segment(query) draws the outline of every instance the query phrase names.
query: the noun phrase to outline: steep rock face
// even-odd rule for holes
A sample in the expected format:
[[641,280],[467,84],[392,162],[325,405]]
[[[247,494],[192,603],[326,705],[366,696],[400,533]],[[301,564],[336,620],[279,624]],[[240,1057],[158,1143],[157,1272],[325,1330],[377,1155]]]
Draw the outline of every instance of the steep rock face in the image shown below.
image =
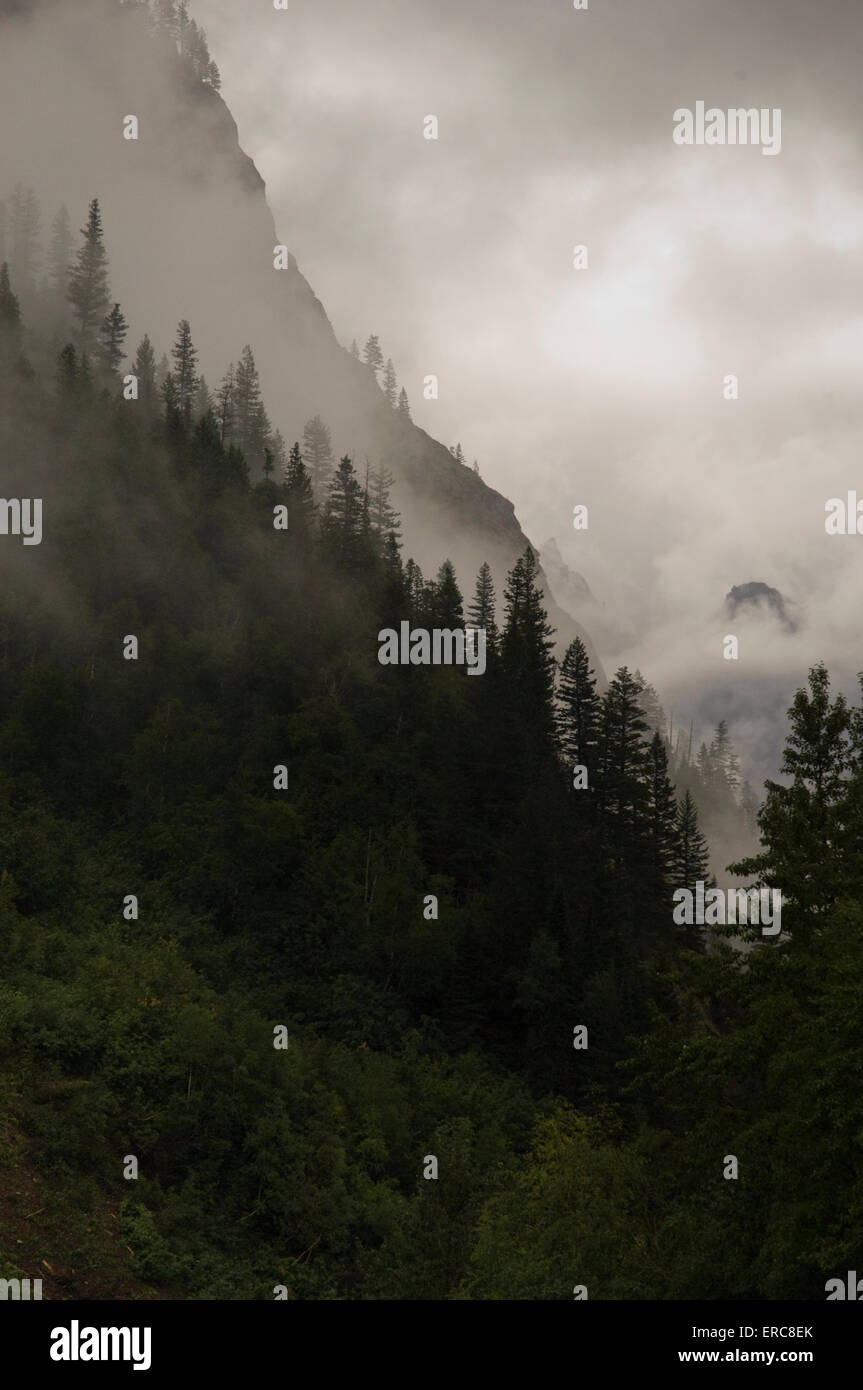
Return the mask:
[[[289,442],[302,436],[303,424],[317,413],[328,423],[337,454],[350,453],[361,476],[366,462],[387,467],[397,479],[392,501],[402,515],[405,546],[430,576],[445,557],[451,558],[467,596],[481,561],[489,560],[501,600],[505,574],[528,544],[510,503],[421,429],[392,411],[366,368],[339,345],[323,307],[291,255],[287,271],[273,269],[273,248],[290,235],[277,233],[257,168],[240,147],[237,127],[221,95],[196,80],[167,39],[148,37],[138,15],[108,0],[0,0],[3,22],[0,49],[0,118],[5,136],[0,154],[0,198],[19,180],[35,187],[49,222],[60,203],[68,205],[74,225],[82,226],[90,197],[101,199],[113,292],[131,323],[130,343],[149,332],[159,354],[171,345],[179,318],[188,318],[211,387],[248,342],[255,352],[268,412]],[[562,645],[580,634],[603,678],[589,637],[546,591],[549,617]],[[129,112],[139,119],[139,141],[124,141],[121,122]]]

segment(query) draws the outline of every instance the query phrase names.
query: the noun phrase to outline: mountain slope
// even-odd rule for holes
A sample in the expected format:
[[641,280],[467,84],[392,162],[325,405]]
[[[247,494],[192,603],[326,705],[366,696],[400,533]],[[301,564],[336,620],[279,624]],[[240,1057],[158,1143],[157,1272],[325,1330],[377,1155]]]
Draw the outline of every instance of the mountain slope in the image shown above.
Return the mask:
[[[510,502],[453,459],[445,446],[390,409],[366,367],[338,344],[325,311],[291,255],[287,270],[273,269],[273,248],[280,242],[259,172],[240,147],[236,124],[220,94],[197,79],[163,35],[147,36],[140,14],[111,0],[46,0],[24,6],[4,0],[0,12],[5,18],[0,66],[0,118],[11,135],[0,153],[0,196],[18,180],[33,186],[44,203],[46,223],[62,201],[80,226],[90,197],[100,197],[114,293],[131,323],[130,344],[148,332],[161,353],[173,340],[177,316],[188,318],[211,386],[248,342],[254,349],[269,413],[288,441],[301,437],[304,423],[317,413],[328,423],[337,453],[350,452],[361,474],[365,458],[388,468],[398,480],[393,500],[402,514],[406,548],[430,574],[448,555],[467,593],[482,560],[489,560],[501,598],[503,576],[528,543]],[[562,644],[581,634],[599,667],[588,637],[546,592],[549,616]],[[129,113],[139,117],[139,140],[123,139],[123,118]],[[34,97],[50,91],[50,104]]]

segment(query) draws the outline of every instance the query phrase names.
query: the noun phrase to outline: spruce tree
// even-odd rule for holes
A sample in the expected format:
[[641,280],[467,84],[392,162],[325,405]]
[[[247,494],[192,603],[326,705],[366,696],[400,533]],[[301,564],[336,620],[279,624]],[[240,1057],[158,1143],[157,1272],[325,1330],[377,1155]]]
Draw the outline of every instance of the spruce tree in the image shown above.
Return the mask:
[[100,329],[98,352],[99,360],[109,375],[115,375],[124,357],[124,345],[128,330],[128,324],[123,314],[119,303],[115,303],[111,311],[104,319]]
[[82,229],[83,243],[78,252],[76,264],[70,268],[68,294],[78,326],[78,343],[80,352],[89,352],[97,345],[99,328],[109,310],[110,300],[108,285],[107,255],[104,247],[101,215],[98,198],[90,203],[87,227]]
[[312,532],[316,509],[314,493],[298,440],[292,447],[284,472],[284,485],[288,495],[289,523],[292,530],[305,536]]
[[642,683],[624,666],[617,671],[602,699],[600,729],[599,780],[602,811],[632,863],[640,830],[647,789],[647,763],[645,742],[647,729],[640,702]]
[[318,415],[306,423],[303,436],[303,456],[317,499],[322,497],[332,477],[334,465],[334,459],[329,428]]
[[407,393],[404,387],[402,387],[398,399],[398,413],[407,419],[411,419],[411,413]]
[[390,504],[390,494],[395,480],[389,471],[382,467],[370,473],[370,521],[372,530],[377,539],[379,546],[382,546],[387,536],[392,533],[398,538],[401,529],[400,516]]
[[330,483],[321,523],[321,538],[325,551],[342,567],[348,569],[355,568],[362,558],[363,511],[364,507],[363,490],[358,480],[350,457],[344,455],[339,462],[338,468]]
[[384,361],[380,347],[379,341],[377,335],[370,335],[365,345],[363,353],[364,361],[377,380],[377,373],[384,368]]
[[596,678],[590,666],[587,650],[580,638],[576,637],[567,649],[561,666],[557,692],[558,712],[558,736],[568,767],[582,766],[588,770],[588,787],[595,788],[597,779],[597,756],[600,720],[600,701],[596,691]]
[[396,409],[398,401],[397,390],[397,378],[392,359],[387,359],[384,370],[383,386],[383,390],[388,403],[392,409]]
[[553,694],[554,682],[553,631],[547,621],[547,614],[542,604],[542,592],[538,585],[539,566],[534,551],[529,546],[508,575],[505,591],[505,623],[501,641],[501,665],[507,681],[513,711],[519,711],[526,730],[531,730],[544,740],[551,740],[554,728]]
[[484,561],[480,567],[476,580],[474,596],[467,613],[469,625],[486,631],[487,647],[494,645],[497,639],[497,631],[495,619],[495,594],[491,570],[488,562]]
[[186,422],[191,420],[198,380],[197,368],[198,362],[198,355],[192,340],[190,325],[187,320],[181,320],[178,326],[177,335],[171,354],[174,365],[171,373],[176,394],[176,408]]
[[271,431],[267,414],[262,401],[259,376],[251,346],[245,345],[236,369],[233,396],[233,408],[234,414],[232,440],[242,451],[251,468],[258,468],[263,464],[265,450]]
[[[699,827],[697,809],[688,789],[677,807],[675,844],[671,862],[670,878],[673,889],[687,889],[693,894],[699,881],[710,887],[713,883],[709,868],[709,854],[706,840]],[[683,928],[683,940],[690,949],[703,950],[705,938],[703,925],[694,923]]]
[[148,413],[152,413],[156,410],[157,397],[156,360],[149,336],[145,334],[138,347],[132,367],[132,373],[136,376],[138,383],[138,399],[143,409]]
[[458,586],[454,566],[450,560],[446,559],[439,568],[434,588],[433,609],[434,626],[446,629],[456,629],[464,626],[463,599]]
[[219,428],[221,441],[224,445],[232,438],[234,418],[235,367],[231,362],[216,392],[214,412]]

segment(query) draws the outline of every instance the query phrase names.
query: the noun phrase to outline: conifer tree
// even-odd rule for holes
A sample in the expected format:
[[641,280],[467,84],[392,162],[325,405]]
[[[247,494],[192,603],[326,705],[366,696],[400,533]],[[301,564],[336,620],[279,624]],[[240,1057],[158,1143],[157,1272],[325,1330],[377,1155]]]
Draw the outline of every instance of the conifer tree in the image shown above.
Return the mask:
[[389,471],[382,467],[370,473],[370,521],[372,530],[378,541],[379,545],[383,545],[385,539],[391,532],[398,538],[401,529],[399,513],[395,511],[390,502],[391,491],[395,480]]
[[123,314],[119,303],[115,303],[111,311],[104,319],[100,329],[98,353],[99,360],[110,375],[116,374],[124,357],[124,345],[128,330],[128,324]]
[[398,413],[408,419],[411,419],[411,413],[407,393],[404,387],[402,387],[398,399]]
[[646,793],[646,756],[645,737],[648,729],[640,704],[642,684],[624,665],[616,673],[601,701],[600,770],[599,778],[601,803],[605,816],[615,824],[615,831],[628,851],[631,863],[635,848],[635,840],[643,811]]
[[[688,789],[677,807],[675,844],[671,862],[671,882],[674,889],[686,888],[694,894],[698,881],[712,887],[714,882],[710,874],[707,842],[699,827],[697,809]],[[703,950],[705,937],[703,925],[695,923],[683,927],[683,939],[690,949]]]
[[305,425],[303,437],[303,457],[317,498],[322,497],[332,477],[334,464],[333,452],[329,428],[317,414]]
[[234,419],[233,423],[232,440],[242,451],[251,468],[257,468],[263,463],[265,447],[271,432],[269,421],[262,400],[259,376],[251,346],[245,345],[236,369],[233,397]]
[[454,566],[450,560],[446,559],[439,568],[433,592],[433,607],[434,625],[446,629],[455,629],[464,626],[463,600],[457,582]]
[[288,495],[289,523],[292,530],[307,536],[312,531],[316,509],[314,494],[309,475],[306,469],[298,440],[292,447],[284,472],[284,484]]
[[216,392],[214,412],[218,424],[221,442],[224,446],[233,436],[234,415],[235,368],[232,362],[228,368],[223,379]]
[[648,789],[647,794],[647,808],[650,862],[654,877],[650,889],[655,900],[672,879],[677,861],[679,844],[678,823],[678,810],[673,787],[668,774],[668,758],[664,741],[658,730],[654,732],[648,747],[647,762]]
[[486,560],[480,566],[475,585],[474,597],[468,609],[468,621],[473,626],[486,629],[489,641],[496,632],[495,619],[495,594],[491,569]]
[[384,368],[384,361],[380,347],[379,341],[377,335],[370,335],[365,345],[363,356],[366,364],[377,380],[377,373]]
[[542,592],[538,586],[538,563],[534,551],[529,546],[508,575],[505,591],[505,622],[501,643],[501,662],[515,706],[521,710],[527,723],[544,738],[551,739],[554,726],[553,697],[555,663],[553,655],[553,631],[548,624],[546,611],[542,604]]
[[98,330],[109,308],[110,300],[108,285],[107,254],[104,247],[101,215],[98,198],[90,203],[87,227],[82,229],[83,243],[78,252],[76,264],[70,268],[68,294],[78,325],[78,345],[82,352],[89,352],[98,343]]
[[590,667],[587,651],[581,639],[576,637],[567,649],[561,666],[557,692],[558,708],[558,732],[561,747],[569,767],[580,766],[588,769],[588,787],[596,786],[597,760],[600,719],[600,701],[596,691],[596,678]]
[[351,355],[358,361],[360,357],[360,354],[358,346],[355,338],[351,341],[350,351]]
[[138,347],[132,367],[132,373],[136,376],[138,383],[138,399],[145,411],[149,413],[155,412],[157,401],[157,386],[155,354],[149,337],[146,333]]
[[339,462],[338,468],[330,483],[321,523],[321,540],[326,551],[341,566],[349,569],[355,567],[360,561],[362,552],[363,513],[364,507],[363,490],[356,476],[352,461],[349,456],[343,456]]
[[383,389],[385,395],[388,403],[392,409],[396,409],[398,401],[397,390],[397,378],[392,359],[387,359],[384,370]]
[[172,377],[176,394],[176,408],[187,423],[191,418],[198,381],[197,369],[198,355],[192,340],[190,325],[187,320],[181,320],[178,326],[177,335],[171,354],[173,361]]

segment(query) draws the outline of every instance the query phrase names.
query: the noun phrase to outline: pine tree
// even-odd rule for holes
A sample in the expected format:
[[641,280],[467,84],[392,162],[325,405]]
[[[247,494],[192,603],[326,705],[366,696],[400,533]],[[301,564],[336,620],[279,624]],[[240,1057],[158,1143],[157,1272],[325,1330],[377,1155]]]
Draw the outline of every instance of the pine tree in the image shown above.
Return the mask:
[[788,787],[767,780],[766,798],[758,817],[764,852],[730,867],[735,874],[756,874],[758,884],[781,890],[783,897],[783,928],[803,944],[835,901],[837,873],[824,874],[824,862],[841,857],[841,847],[846,839],[843,827],[844,804],[848,789],[846,775],[853,761],[854,720],[842,693],[831,699],[829,674],[822,662],[809,670],[808,690],[798,689],[788,714],[790,725],[781,770],[793,782]]
[[727,722],[723,719],[717,726],[709,751],[715,774],[722,785],[733,795],[740,785],[740,765],[728,732]]
[[192,340],[190,325],[187,320],[181,320],[178,326],[177,335],[171,354],[174,365],[171,373],[176,394],[176,408],[185,421],[190,421],[198,382],[197,368],[198,356]]
[[[659,731],[654,731],[647,753],[647,772],[648,782],[647,809],[650,858],[653,877],[650,893],[654,899],[669,885],[675,873],[679,845],[677,805],[672,784],[668,775],[668,759],[664,741]],[[674,882],[675,887],[682,886]]]
[[334,459],[329,429],[320,417],[316,415],[313,419],[309,420],[304,428],[303,443],[303,457],[317,498],[322,496],[332,477],[334,464]]
[[467,613],[468,623],[471,627],[485,630],[487,651],[496,645],[498,636],[495,618],[495,593],[490,566],[484,560],[478,573],[475,586],[474,596]]
[[420,566],[410,557],[404,568],[406,593],[410,607],[410,616],[412,621],[418,625],[424,624],[426,615],[426,588]]
[[465,465],[466,462],[464,453],[460,441],[455,447],[451,446],[449,450],[458,463]]
[[411,419],[411,413],[407,394],[405,388],[402,386],[398,400],[398,413],[408,419]]
[[[675,841],[670,873],[673,889],[687,889],[694,894],[698,881],[710,887],[714,882],[709,871],[709,854],[706,840],[699,827],[697,811],[691,793],[687,790],[677,808]],[[684,940],[689,949],[704,950],[705,933],[703,925],[694,923],[683,928]]]
[[557,693],[558,709],[558,733],[561,747],[569,767],[582,766],[588,769],[588,787],[595,787],[600,720],[600,701],[596,691],[596,678],[590,667],[587,651],[580,638],[575,638],[566,651],[561,667]]
[[157,383],[155,354],[149,337],[146,333],[138,347],[132,367],[132,373],[136,376],[138,383],[138,399],[143,409],[148,413],[155,412],[157,400]]
[[600,794],[603,813],[616,827],[614,831],[632,863],[645,802],[647,765],[645,741],[647,726],[640,704],[642,684],[625,666],[617,671],[602,699],[600,734]]
[[384,368],[384,362],[377,335],[370,335],[366,343],[363,354],[364,360],[366,364],[377,380],[377,373]]
[[269,421],[262,401],[259,376],[251,347],[247,344],[243,349],[236,371],[233,398],[234,416],[232,440],[242,451],[250,467],[255,468],[262,466],[267,441],[271,432]]
[[116,373],[124,357],[123,349],[129,326],[123,314],[119,303],[115,303],[111,311],[104,319],[100,329],[98,353],[99,359],[106,371],[112,376]]
[[225,445],[233,436],[234,416],[235,368],[231,362],[216,393],[214,412],[218,425],[222,444]]
[[78,342],[81,352],[89,351],[98,343],[98,329],[109,309],[110,299],[108,284],[107,255],[104,247],[101,214],[98,199],[94,199],[90,204],[87,228],[82,229],[83,243],[78,252],[77,263],[70,268],[68,297],[78,322]]
[[554,727],[553,694],[554,682],[553,631],[548,624],[546,611],[542,605],[542,592],[537,585],[538,563],[534,551],[529,546],[508,575],[505,590],[505,623],[501,643],[501,661],[515,707],[521,712],[525,722],[543,738],[551,739]]
[[344,568],[353,568],[360,562],[362,550],[363,512],[364,506],[363,491],[356,476],[352,461],[347,455],[340,459],[338,468],[330,483],[321,524],[321,539],[326,552]]
[[456,629],[464,626],[463,600],[457,582],[454,566],[450,560],[446,559],[439,568],[434,587],[432,612],[435,626],[445,629]]
[[371,472],[370,505],[370,521],[372,530],[381,547],[389,533],[399,537],[401,528],[399,515],[390,504],[390,494],[395,480],[390,472],[382,467]]
[[694,891],[697,881],[707,883],[710,878],[708,849],[705,837],[700,831],[696,806],[690,792],[686,791],[682,800],[678,802],[676,818],[676,839],[671,867],[671,875],[674,886]]
[[388,403],[392,409],[396,409],[398,401],[397,392],[397,378],[392,359],[388,359],[384,369],[383,390]]
[[313,489],[309,475],[306,469],[298,440],[292,447],[284,472],[284,485],[288,494],[289,522],[291,529],[304,535],[310,534],[313,528],[316,507]]

